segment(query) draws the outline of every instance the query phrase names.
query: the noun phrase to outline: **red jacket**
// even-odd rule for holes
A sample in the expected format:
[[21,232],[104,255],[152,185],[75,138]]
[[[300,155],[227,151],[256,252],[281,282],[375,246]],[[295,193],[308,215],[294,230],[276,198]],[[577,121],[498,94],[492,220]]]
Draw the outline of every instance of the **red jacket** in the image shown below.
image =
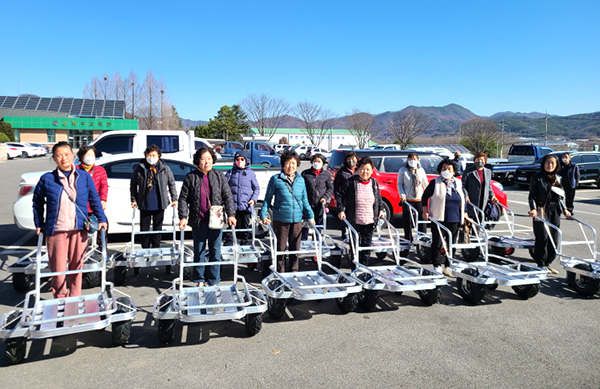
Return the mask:
[[[105,169],[102,167],[95,164],[88,173],[92,176],[96,189],[99,195],[101,201],[107,202],[108,190],[107,174]],[[77,166],[77,169],[85,170],[82,164]],[[88,213],[92,213],[92,211],[90,206],[88,202]]]

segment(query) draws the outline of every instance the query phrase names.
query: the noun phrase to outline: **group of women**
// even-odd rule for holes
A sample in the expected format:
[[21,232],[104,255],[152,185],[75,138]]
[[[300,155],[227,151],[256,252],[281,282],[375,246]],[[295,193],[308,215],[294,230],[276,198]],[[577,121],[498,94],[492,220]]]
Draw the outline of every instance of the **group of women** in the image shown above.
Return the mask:
[[[195,152],[193,163],[198,169],[186,175],[178,197],[173,175],[167,164],[161,162],[161,149],[154,145],[146,149],[144,158],[134,169],[130,182],[131,206],[140,208],[140,230],[161,230],[165,208],[169,206],[177,207],[180,229],[192,226],[195,262],[211,262],[219,262],[223,230],[209,227],[210,213],[223,212],[229,224],[247,230],[260,192],[257,179],[243,151],[235,154],[233,167],[226,175],[212,168],[217,158],[212,150],[203,147]],[[299,174],[300,157],[292,150],[286,150],[280,155],[282,171],[270,178],[260,216],[264,224],[271,223],[277,237],[278,251],[299,251],[302,238],[307,240],[308,230],[302,223],[306,219],[317,225],[323,224],[325,206],[333,195],[337,204],[339,218],[348,220],[359,235],[359,246],[370,247],[377,220],[384,216],[384,207],[378,183],[372,176],[376,164],[370,157],[358,158],[354,152],[347,153],[344,161],[333,182],[330,173],[323,168],[325,160],[320,153],[312,157],[310,168]],[[106,170],[95,165],[96,149],[83,145],[77,153],[81,164],[74,166],[74,153],[67,142],[59,142],[52,148],[52,158],[58,167],[42,176],[34,192],[33,202],[34,220],[38,234],[43,231],[46,236],[50,271],[81,270],[87,247],[86,215],[96,215],[100,229],[107,230],[106,210],[108,189]],[[412,241],[413,224],[408,204],[417,210],[419,220],[437,219],[451,232],[454,241],[466,214],[466,203],[471,202],[481,208],[497,201],[491,187],[491,171],[485,167],[487,156],[481,152],[475,156],[473,165],[465,170],[461,179],[457,179],[458,167],[453,160],[443,159],[437,168],[439,175],[429,182],[417,153],[411,153],[398,174],[398,188],[404,216],[405,238]],[[536,238],[534,258],[539,265],[556,274],[550,266],[557,254],[542,223],[536,217],[542,217],[558,227],[561,213],[568,217],[573,213],[574,192],[579,180],[579,171],[566,152],[561,165],[556,156],[551,154],[544,157],[540,171],[532,178],[529,196],[530,216],[534,218],[533,227]],[[82,273],[53,276],[52,291],[56,298],[81,295]],[[216,285],[220,283],[220,267],[215,265],[193,267],[192,280],[197,286]],[[432,228],[432,247],[430,261],[437,271],[447,273],[447,260],[441,253],[442,237],[438,228]],[[278,257],[277,268],[279,272],[299,271],[298,254],[290,254],[286,263],[285,256]],[[160,235],[143,235],[142,248],[160,247]],[[368,265],[370,252],[364,249],[359,256],[360,263]],[[242,244],[248,244],[249,233],[243,231],[238,237]],[[425,223],[418,223],[419,230],[425,232]],[[226,243],[231,242],[231,237],[225,236]]]

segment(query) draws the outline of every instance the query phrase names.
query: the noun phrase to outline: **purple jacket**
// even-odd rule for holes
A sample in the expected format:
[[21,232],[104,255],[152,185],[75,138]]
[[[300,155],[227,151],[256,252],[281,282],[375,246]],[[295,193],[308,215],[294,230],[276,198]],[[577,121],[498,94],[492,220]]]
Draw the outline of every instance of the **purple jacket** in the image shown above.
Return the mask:
[[233,198],[235,210],[238,211],[248,211],[252,209],[248,203],[252,199],[256,204],[260,191],[259,184],[254,171],[247,166],[243,170],[234,165],[233,169],[224,174],[229,184]]

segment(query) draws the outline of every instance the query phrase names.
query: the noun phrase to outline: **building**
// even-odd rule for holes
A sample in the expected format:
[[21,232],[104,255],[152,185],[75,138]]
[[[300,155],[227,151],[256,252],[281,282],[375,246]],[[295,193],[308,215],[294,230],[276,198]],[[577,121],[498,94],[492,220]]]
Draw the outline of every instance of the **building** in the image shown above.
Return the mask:
[[14,130],[15,138],[17,142],[31,142],[51,145],[60,141],[67,141],[72,147],[76,148],[89,143],[103,132],[113,130],[139,130],[138,120],[125,119],[125,102],[118,100],[103,100],[64,98],[60,97],[50,98],[45,98],[29,95],[19,96],[0,96],[0,120],[11,124]]
[[[356,146],[358,143],[355,136],[351,134],[350,130],[346,129],[331,129],[333,130],[328,130],[317,147],[323,148],[329,150],[335,149],[341,146]],[[300,144],[312,145],[310,138],[303,129],[293,128],[278,128],[271,139],[271,143],[279,143],[281,138],[286,137],[289,145],[302,145]],[[255,128],[251,129],[256,132]]]

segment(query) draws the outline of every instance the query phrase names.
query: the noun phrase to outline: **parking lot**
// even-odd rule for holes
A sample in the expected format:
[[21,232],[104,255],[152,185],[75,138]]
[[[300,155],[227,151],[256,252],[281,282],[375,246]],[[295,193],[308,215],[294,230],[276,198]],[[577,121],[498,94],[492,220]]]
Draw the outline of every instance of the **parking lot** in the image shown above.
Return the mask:
[[[440,303],[426,308],[415,293],[393,294],[380,292],[376,310],[368,313],[359,309],[343,316],[333,300],[290,303],[282,320],[273,322],[265,313],[262,331],[254,337],[247,337],[242,320],[176,326],[174,340],[167,346],[159,342],[152,312],[153,299],[169,286],[175,274],[165,275],[164,269],[143,269],[138,277],[129,276],[126,286],[118,288],[133,297],[138,308],[129,343],[123,347],[112,347],[110,329],[51,339],[29,341],[25,363],[10,367],[0,358],[3,387],[119,387],[142,388],[154,385],[165,387],[238,387],[336,388],[340,387],[471,388],[600,388],[600,335],[600,295],[584,299],[566,285],[565,272],[556,260],[555,266],[560,273],[543,281],[540,293],[530,300],[522,300],[508,287],[490,291],[479,306],[468,305],[458,294],[454,278],[443,289]],[[21,173],[54,169],[54,163],[46,157],[35,159],[17,159],[1,163],[0,248],[0,315],[23,300],[24,294],[14,291],[7,267],[35,246],[35,233],[18,229],[13,223],[12,210]],[[600,230],[600,188],[586,187],[576,192],[575,215]],[[517,215],[517,223],[524,228],[531,228],[531,219],[527,218],[527,191],[507,186],[509,206]],[[578,240],[580,236],[574,223],[562,220],[564,240]],[[109,237],[110,250],[118,250],[126,244],[129,236],[122,234]],[[241,274],[254,284],[259,286],[262,273],[242,267]],[[341,224],[329,216],[330,235],[339,237]],[[527,250],[518,250],[514,256],[532,264]],[[569,247],[570,255],[584,256],[584,247]],[[43,288],[45,298],[51,296],[47,283]],[[223,283],[232,272],[225,271],[222,277]],[[401,225],[397,217],[393,224]]]

